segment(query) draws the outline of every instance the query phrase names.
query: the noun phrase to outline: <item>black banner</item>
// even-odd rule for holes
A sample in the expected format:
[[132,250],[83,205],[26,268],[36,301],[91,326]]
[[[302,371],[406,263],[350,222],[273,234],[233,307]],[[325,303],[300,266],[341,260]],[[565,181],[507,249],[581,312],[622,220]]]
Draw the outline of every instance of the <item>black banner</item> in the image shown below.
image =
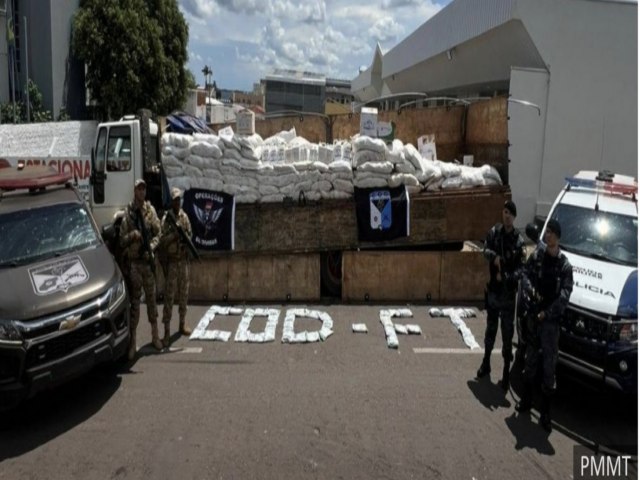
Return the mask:
[[183,208],[190,220],[193,232],[192,241],[196,248],[204,250],[234,250],[235,199],[232,195],[208,190],[191,188],[184,193]]
[[358,239],[365,242],[386,241],[408,236],[410,231],[409,218],[410,209],[409,196],[405,185],[393,188],[355,188],[354,195],[356,203],[356,211],[358,230]]

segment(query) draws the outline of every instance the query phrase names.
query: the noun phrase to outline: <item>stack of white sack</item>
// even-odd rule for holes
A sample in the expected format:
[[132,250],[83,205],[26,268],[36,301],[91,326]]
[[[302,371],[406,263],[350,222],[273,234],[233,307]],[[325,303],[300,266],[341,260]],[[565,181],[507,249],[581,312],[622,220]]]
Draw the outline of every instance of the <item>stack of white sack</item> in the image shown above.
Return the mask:
[[386,157],[394,166],[393,171],[388,181],[389,187],[396,187],[404,184],[410,194],[415,194],[420,192],[423,188],[420,178],[424,178],[423,171],[422,158],[417,150],[410,144],[404,145],[401,141],[396,139],[387,148]]
[[376,139],[366,136],[357,135],[352,138],[352,149],[353,153],[352,166],[355,170],[354,181],[354,186],[361,188],[376,188],[387,187],[389,184],[389,178],[394,166],[393,162],[388,161],[386,155],[388,150],[384,141],[380,139]]
[[332,185],[332,190],[324,195],[325,198],[335,198],[339,199],[352,197],[354,192],[354,175],[352,165],[352,145],[350,141],[340,140],[342,141],[335,141],[333,145],[325,144],[321,144],[319,150],[319,160],[323,162],[327,162],[328,171],[326,176]]
[[427,191],[469,188],[480,186],[502,185],[501,177],[495,168],[489,165],[484,165],[480,167],[472,167],[448,162],[425,160],[428,169],[430,173],[429,178],[425,185]]
[[184,135],[168,133],[162,136],[163,162],[170,186],[183,189],[198,188],[221,191],[235,196],[238,203],[263,203],[280,202],[289,197],[295,200],[345,199],[353,196],[354,186],[362,188],[379,188],[405,185],[412,195],[424,189],[433,190],[500,184],[500,177],[495,169],[486,165],[480,168],[464,167],[457,164],[424,159],[413,145],[396,140],[388,147],[382,140],[357,135],[349,141],[337,141],[332,144],[313,144],[296,135],[295,129],[281,132],[264,140],[257,134],[246,136],[236,135],[229,126],[215,134]]

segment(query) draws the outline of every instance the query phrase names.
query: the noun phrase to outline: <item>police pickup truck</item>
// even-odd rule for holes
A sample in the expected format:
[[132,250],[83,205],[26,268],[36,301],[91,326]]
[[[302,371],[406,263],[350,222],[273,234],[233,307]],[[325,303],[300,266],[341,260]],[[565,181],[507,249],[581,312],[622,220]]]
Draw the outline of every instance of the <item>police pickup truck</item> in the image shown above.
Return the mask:
[[0,167],[0,289],[0,408],[8,408],[41,390],[63,382],[87,371],[97,364],[117,360],[125,354],[129,339],[129,314],[127,293],[122,275],[100,236],[94,220],[80,194],[70,183],[70,178],[46,167]]
[[[615,389],[628,393],[637,394],[638,328],[638,223],[637,182],[631,177],[605,172],[582,171],[566,180],[566,184],[554,203],[547,219],[558,219],[562,229],[560,245],[573,267],[574,286],[568,307],[562,320],[559,350],[559,363]],[[533,225],[527,225],[527,235],[537,242],[539,234]]]

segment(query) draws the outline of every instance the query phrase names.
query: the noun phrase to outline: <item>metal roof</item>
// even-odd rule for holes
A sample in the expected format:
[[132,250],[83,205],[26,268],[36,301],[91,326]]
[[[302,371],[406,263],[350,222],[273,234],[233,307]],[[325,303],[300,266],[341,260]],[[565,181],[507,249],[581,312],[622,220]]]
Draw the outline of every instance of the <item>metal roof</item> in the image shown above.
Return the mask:
[[411,91],[427,92],[431,94],[445,94],[451,91],[468,90],[474,92],[508,89],[511,67],[547,69],[545,62],[519,16],[518,4],[524,0],[454,0],[384,55],[377,46],[371,66],[352,80],[352,91],[363,101],[388,93]]
[[[382,76],[385,77],[406,69],[419,62],[445,52],[458,45],[481,35],[488,31],[505,23],[513,18],[513,12],[519,0],[454,0],[448,5],[422,25],[405,39],[385,54]],[[419,58],[416,58],[416,52],[419,52]]]
[[294,83],[298,83],[318,85],[325,85],[326,81],[326,77],[324,75],[311,72],[283,69],[276,69],[273,73],[265,76],[265,79],[269,81],[280,81]]

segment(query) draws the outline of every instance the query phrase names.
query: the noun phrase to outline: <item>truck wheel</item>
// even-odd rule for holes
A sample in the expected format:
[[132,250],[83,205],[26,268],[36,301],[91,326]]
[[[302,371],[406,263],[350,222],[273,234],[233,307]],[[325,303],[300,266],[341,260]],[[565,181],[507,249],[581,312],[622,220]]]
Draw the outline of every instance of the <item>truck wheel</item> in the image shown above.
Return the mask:
[[342,283],[342,255],[340,251],[323,252],[320,259],[321,275],[321,285],[325,294],[332,297],[341,297]]

